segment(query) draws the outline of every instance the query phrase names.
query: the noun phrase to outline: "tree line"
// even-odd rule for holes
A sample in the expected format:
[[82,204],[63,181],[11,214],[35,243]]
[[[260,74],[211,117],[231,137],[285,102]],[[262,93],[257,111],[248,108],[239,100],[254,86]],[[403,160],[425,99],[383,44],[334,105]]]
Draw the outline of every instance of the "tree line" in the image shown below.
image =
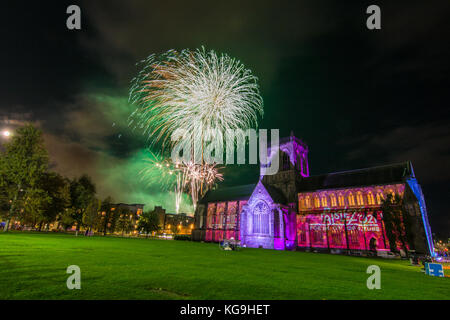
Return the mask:
[[78,232],[81,228],[89,232],[96,231],[105,234],[115,232],[124,234],[134,231],[136,226],[147,234],[159,229],[157,216],[148,211],[138,217],[135,212],[123,207],[115,208],[112,198],[108,197],[102,201],[98,199],[95,185],[88,175],[70,179],[50,170],[48,153],[45,147],[42,131],[30,124],[17,129],[9,141],[5,142],[0,151],[0,216],[4,222],[3,231],[8,231],[11,227],[11,221],[19,221],[21,226],[26,226],[36,230],[49,230],[50,225],[57,225],[59,230],[67,230],[75,226]]

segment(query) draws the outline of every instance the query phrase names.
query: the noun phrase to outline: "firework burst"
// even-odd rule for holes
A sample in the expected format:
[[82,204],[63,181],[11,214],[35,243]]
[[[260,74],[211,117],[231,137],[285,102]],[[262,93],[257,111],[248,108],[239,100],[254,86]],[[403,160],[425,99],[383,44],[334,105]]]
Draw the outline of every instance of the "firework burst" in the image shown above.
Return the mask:
[[175,196],[175,204],[176,212],[178,215],[181,204],[183,192],[185,188],[185,183],[184,172],[178,164],[173,165],[172,161],[165,159],[159,154],[155,154],[150,151],[151,157],[144,160],[145,162],[145,166],[139,173],[141,180],[145,181],[149,185],[150,185],[157,181],[163,189],[171,191],[173,188]]
[[176,179],[177,168],[174,167],[171,161],[164,159],[161,155],[150,152],[151,153],[151,157],[144,159],[145,165],[143,169],[139,173],[140,179],[148,184],[146,185],[150,185],[157,181],[161,185],[163,189],[170,190],[173,186],[174,182]]
[[207,51],[203,48],[192,51],[188,49],[179,52],[172,50],[160,55],[150,55],[143,63],[144,67],[138,75],[132,82],[130,93],[130,100],[137,108],[130,118],[130,125],[138,128],[142,128],[151,143],[162,142],[163,146],[170,144],[170,136],[177,128],[188,132],[193,141],[202,142],[205,137],[218,130],[223,133],[228,129],[245,129],[257,126],[258,117],[263,115],[263,103],[260,95],[256,77],[239,61],[224,54],[219,55],[213,51]]
[[223,176],[219,171],[220,168],[215,164],[196,164],[192,162],[184,163],[174,163],[170,160],[164,158],[158,154],[151,153],[152,157],[145,160],[146,164],[145,168],[140,171],[141,179],[151,184],[158,180],[163,189],[169,190],[173,190],[175,195],[175,201],[176,213],[179,213],[183,193],[186,192],[190,194],[195,211],[198,198],[204,195],[209,190],[215,186],[218,181],[223,181]]
[[192,199],[193,205],[195,211],[196,205],[200,195],[201,197],[209,190],[219,181],[223,181],[223,175],[219,172],[219,168],[214,164],[202,163],[204,164],[196,164],[192,162],[182,164],[182,168],[185,186],[187,186]]
[[176,201],[178,209],[181,197],[180,192],[187,190],[191,195],[194,209],[199,198],[218,181],[224,180],[215,164],[208,164],[203,161],[203,144],[218,133],[222,134],[229,130],[243,130],[257,126],[258,117],[263,115],[263,102],[260,95],[256,77],[239,61],[228,56],[201,48],[193,51],[187,49],[180,51],[171,50],[159,55],[152,54],[142,62],[143,68],[132,81],[129,99],[136,107],[135,111],[131,114],[129,123],[131,127],[142,129],[151,145],[160,143],[163,149],[172,146],[171,135],[179,128],[185,133],[184,138],[189,138],[193,143],[192,155],[201,153],[202,159],[201,164],[195,164],[191,161],[182,162],[175,165],[158,162],[162,166],[171,167],[169,175],[176,174]]

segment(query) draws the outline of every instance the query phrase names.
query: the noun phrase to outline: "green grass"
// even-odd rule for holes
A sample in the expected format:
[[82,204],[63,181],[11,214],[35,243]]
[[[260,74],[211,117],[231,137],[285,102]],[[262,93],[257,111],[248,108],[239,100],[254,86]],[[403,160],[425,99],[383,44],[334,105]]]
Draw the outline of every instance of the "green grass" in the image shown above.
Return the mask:
[[[220,251],[217,244],[178,241],[74,236],[61,234],[15,233],[0,234],[0,299],[450,299],[450,279],[427,276],[417,267],[410,266],[407,261],[389,260],[321,254],[255,249],[246,248],[239,252]],[[370,290],[366,288],[367,267],[374,264],[381,268],[381,290]],[[66,286],[67,277],[66,270],[69,265],[78,265],[81,269],[81,290],[69,290]]]

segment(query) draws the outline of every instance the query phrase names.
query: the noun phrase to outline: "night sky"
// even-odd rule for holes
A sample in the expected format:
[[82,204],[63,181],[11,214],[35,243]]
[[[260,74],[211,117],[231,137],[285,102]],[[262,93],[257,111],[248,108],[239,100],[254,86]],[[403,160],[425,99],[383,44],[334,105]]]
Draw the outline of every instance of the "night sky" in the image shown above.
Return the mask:
[[[10,1],[1,9],[0,92],[0,126],[11,128],[31,120],[43,129],[54,169],[69,177],[87,173],[95,179],[100,198],[111,194],[116,202],[144,202],[148,208],[161,204],[170,211],[174,210],[172,198],[155,183],[147,185],[141,181],[138,174],[143,165],[145,138],[127,127],[127,117],[133,109],[127,102],[129,83],[138,70],[135,64],[150,54],[175,49],[206,47],[240,59],[259,78],[265,113],[260,122],[260,128],[279,128],[281,136],[289,135],[291,130],[308,144],[311,175],[411,160],[426,198],[432,230],[441,237],[450,237],[450,221],[448,205],[450,198],[450,113],[449,109],[450,1],[358,1],[356,5],[343,4],[344,1],[241,1],[82,1],[32,2]],[[226,167],[224,186],[255,182],[259,173],[256,166]],[[371,4],[380,5],[382,14],[382,29],[373,31],[366,29],[366,7]],[[66,7],[71,4],[79,4],[82,12],[82,30],[66,29]]]

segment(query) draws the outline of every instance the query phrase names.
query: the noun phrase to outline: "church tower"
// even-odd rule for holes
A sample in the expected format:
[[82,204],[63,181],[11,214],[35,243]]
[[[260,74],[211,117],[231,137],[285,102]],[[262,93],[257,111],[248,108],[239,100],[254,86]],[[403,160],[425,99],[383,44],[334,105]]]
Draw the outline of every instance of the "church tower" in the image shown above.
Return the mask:
[[[297,212],[297,206],[298,202],[297,195],[297,184],[303,177],[309,177],[308,148],[304,142],[294,136],[292,132],[290,136],[280,139],[279,147],[279,151],[272,154],[269,147],[268,154],[273,157],[278,155],[279,165],[279,169],[277,173],[272,175],[261,175],[260,179],[263,183],[265,185],[273,186],[282,192],[291,208]],[[260,173],[264,172],[263,167]]]
[[268,150],[269,159],[268,166],[274,166],[274,160],[278,157],[279,170],[274,174],[264,174],[266,165],[261,164],[260,179],[248,201],[247,205],[242,208],[240,226],[240,239],[245,246],[259,248],[265,248],[283,250],[292,250],[297,247],[296,226],[297,222],[298,202],[297,186],[301,179],[309,176],[308,151],[306,144],[292,134],[288,137],[281,139],[277,150]]

